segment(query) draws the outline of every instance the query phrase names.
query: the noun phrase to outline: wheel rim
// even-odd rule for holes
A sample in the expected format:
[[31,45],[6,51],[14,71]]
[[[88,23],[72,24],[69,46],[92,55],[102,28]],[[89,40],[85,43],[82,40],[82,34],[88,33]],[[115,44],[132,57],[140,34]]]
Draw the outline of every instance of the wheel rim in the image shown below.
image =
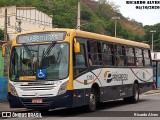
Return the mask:
[[91,108],[95,108],[96,104],[96,98],[94,94],[90,94],[90,106]]

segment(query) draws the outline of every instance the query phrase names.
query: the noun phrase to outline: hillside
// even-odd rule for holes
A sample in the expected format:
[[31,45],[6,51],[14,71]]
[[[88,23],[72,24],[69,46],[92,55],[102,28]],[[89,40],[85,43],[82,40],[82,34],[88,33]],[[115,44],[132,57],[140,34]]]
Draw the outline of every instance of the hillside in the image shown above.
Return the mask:
[[[120,13],[119,12],[118,8],[116,8],[117,6],[113,3],[106,3],[108,2],[104,3],[108,6],[108,10],[107,8],[106,11],[103,11],[107,13],[105,14],[106,16],[107,17],[111,18],[115,16],[119,16],[120,18],[119,23],[120,21],[120,24],[129,30],[136,34],[142,35],[142,37],[145,33],[143,27],[143,25],[142,24],[137,22],[133,20],[128,20],[127,18],[123,17],[124,16]],[[100,1],[103,5],[104,0],[101,0],[98,2],[91,0],[81,0],[82,2],[87,4],[92,10],[98,9],[98,5]],[[113,9],[117,9],[117,11],[115,10]]]

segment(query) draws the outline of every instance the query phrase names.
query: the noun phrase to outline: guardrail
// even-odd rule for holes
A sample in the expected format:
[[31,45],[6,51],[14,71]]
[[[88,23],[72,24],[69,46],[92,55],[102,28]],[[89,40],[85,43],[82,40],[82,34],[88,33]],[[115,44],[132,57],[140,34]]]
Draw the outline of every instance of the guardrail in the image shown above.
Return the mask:
[[8,81],[7,77],[1,77],[0,80],[0,102],[7,101],[7,95],[8,85]]

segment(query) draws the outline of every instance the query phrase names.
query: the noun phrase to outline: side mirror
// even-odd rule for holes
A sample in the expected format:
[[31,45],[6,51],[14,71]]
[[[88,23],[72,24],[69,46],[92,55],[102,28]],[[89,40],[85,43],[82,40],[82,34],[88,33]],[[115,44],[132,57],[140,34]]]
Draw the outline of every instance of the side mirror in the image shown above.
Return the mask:
[[6,47],[5,49],[6,44],[3,44],[2,47],[2,57],[5,57],[6,51]]
[[2,46],[2,57],[5,57],[6,53],[6,49],[9,48],[9,50],[11,46],[9,45],[12,45],[8,42],[9,43],[4,43]]
[[75,40],[77,39],[74,39],[74,51],[75,53],[79,53],[80,51],[80,43]]

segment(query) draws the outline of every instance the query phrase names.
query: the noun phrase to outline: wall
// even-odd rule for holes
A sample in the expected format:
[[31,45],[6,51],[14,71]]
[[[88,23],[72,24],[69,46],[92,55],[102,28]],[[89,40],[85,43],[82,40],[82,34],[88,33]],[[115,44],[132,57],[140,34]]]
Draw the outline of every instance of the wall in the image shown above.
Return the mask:
[[7,7],[0,7],[0,28],[3,29],[4,29],[5,14],[5,9],[7,9],[7,22],[8,20],[7,25],[7,32],[9,35],[10,40],[14,39],[13,38],[13,36],[16,32],[15,33],[16,27],[15,25],[16,21],[16,6],[9,6]]
[[7,96],[8,84],[7,85],[8,82],[7,77],[1,77],[0,80],[0,102],[7,101]]
[[2,47],[0,45],[0,77],[3,77],[4,73],[3,75],[4,71],[4,58],[2,56]]

